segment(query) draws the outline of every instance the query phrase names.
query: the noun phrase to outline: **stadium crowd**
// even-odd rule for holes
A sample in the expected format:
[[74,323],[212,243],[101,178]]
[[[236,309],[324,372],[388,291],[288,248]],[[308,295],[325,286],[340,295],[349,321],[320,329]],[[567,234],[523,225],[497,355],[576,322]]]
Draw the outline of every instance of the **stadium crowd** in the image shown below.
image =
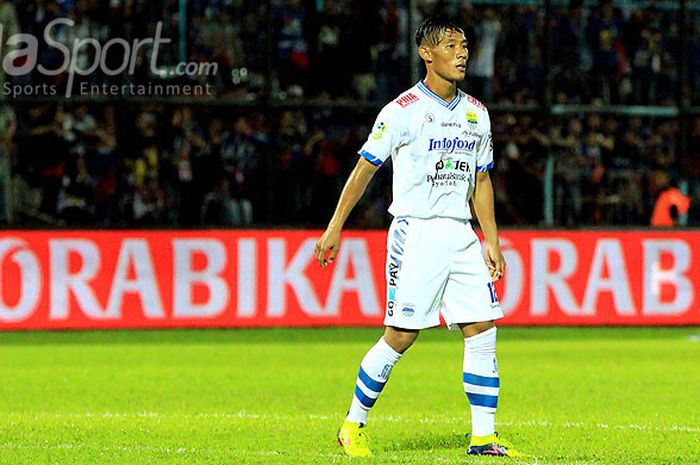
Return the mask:
[[[516,103],[537,103],[545,91],[545,80],[549,77],[552,100],[557,103],[674,104],[680,84],[678,59],[683,52],[687,58],[688,84],[682,91],[700,103],[700,11],[694,8],[686,18],[681,18],[678,7],[665,9],[628,2],[624,8],[615,7],[612,0],[604,0],[592,5],[581,0],[572,0],[566,5],[555,2],[547,25],[544,7],[516,2],[489,3],[419,1],[416,22],[437,8],[457,16],[465,28],[470,44],[471,58],[465,87],[473,90],[487,102]],[[405,2],[390,0],[379,2],[342,1],[308,2],[285,0],[272,2],[271,21],[272,45],[276,67],[269,89],[282,98],[305,97],[309,98],[339,97],[386,100],[410,84],[409,60],[411,37],[406,37],[407,13]],[[239,79],[238,93],[252,98],[265,90],[266,65],[258,53],[260,41],[265,36],[266,10],[256,5],[247,7],[231,7],[228,14],[245,18],[231,32],[238,47],[230,55],[234,69],[245,70],[246,79]],[[684,19],[687,25],[690,42],[685,53],[680,48],[680,24]],[[212,17],[227,9],[210,5],[199,10]],[[358,28],[348,17],[361,19],[363,27]],[[324,6],[311,8],[309,2]]]
[[[470,43],[471,59],[465,86],[488,103],[539,103],[547,92],[554,103],[673,104],[679,91],[696,103],[700,103],[700,10],[694,7],[681,19],[678,2],[662,2],[658,7],[644,2],[616,2],[612,0],[555,2],[547,25],[544,6],[514,2],[458,2],[419,0],[415,24],[432,11],[441,10],[458,18],[464,26]],[[218,62],[216,75],[152,75],[148,58],[139,60],[133,73],[127,70],[115,76],[94,73],[81,79],[91,82],[147,82],[157,77],[181,83],[207,81],[218,96],[255,100],[261,98],[341,98],[386,101],[410,84],[409,56],[413,53],[408,27],[407,2],[393,0],[370,2],[355,0],[273,0],[269,3],[237,0],[193,0],[187,2],[187,61],[198,63]],[[114,0],[106,3],[95,0],[35,0],[31,2],[0,0],[0,18],[6,37],[18,32],[32,33],[39,41],[38,63],[52,70],[59,67],[63,56],[57,48],[49,46],[44,38],[45,27],[58,17],[73,19],[74,26],[57,25],[54,32],[58,41],[71,46],[74,39],[93,38],[103,42],[117,37],[132,43],[133,39],[152,38],[160,22],[161,36],[172,40],[158,47],[158,66],[168,70],[180,62],[179,36],[180,20],[178,1]],[[65,75],[49,76],[34,73],[14,79],[21,84],[51,83],[65,86]],[[92,57],[90,47],[82,47],[77,65],[87,67]],[[686,83],[681,90],[679,57],[686,56]],[[117,66],[121,51],[113,46],[106,63]],[[685,21],[689,40],[684,50],[680,45],[681,22]]]
[[[35,105],[18,114],[7,104],[0,113],[0,163],[13,166],[2,173],[4,221],[11,210],[18,225],[62,224],[108,227],[185,226],[242,226],[264,224],[322,226],[331,213],[345,178],[357,160],[357,152],[373,123],[373,112],[362,110],[285,110],[274,114],[255,110],[238,111],[202,106],[152,104],[118,109],[112,106],[79,104],[70,107]],[[496,166],[493,174],[500,222],[512,225],[543,225],[545,196],[553,198],[554,225],[647,225],[656,198],[662,189],[683,175],[697,184],[700,155],[700,116],[693,119],[689,144],[692,150],[686,167],[677,164],[679,122],[675,119],[591,115],[562,118],[541,117],[527,113],[494,112],[492,118]],[[359,227],[381,227],[390,221],[386,210],[391,199],[390,169],[381,169],[351,223]],[[693,185],[694,206],[700,205],[700,186]],[[544,192],[548,174],[551,178],[552,194]],[[697,210],[691,210],[691,223],[700,221]]]
[[[171,227],[273,225],[323,226],[381,104],[410,85],[408,17],[404,1],[386,0],[380,2],[275,0],[270,3],[235,0],[193,0],[188,3],[187,60],[219,63],[217,75],[179,78],[179,82],[208,80],[219,97],[236,98],[236,105],[125,102],[101,103],[55,102],[51,104],[6,101],[0,108],[0,222],[21,226],[76,224],[87,227]],[[547,25],[544,7],[520,4],[418,1],[420,18],[437,8],[461,17],[470,43],[471,57],[464,89],[484,102],[501,104],[492,113],[496,167],[493,173],[500,222],[512,225],[541,225],[545,220],[545,197],[553,199],[553,224],[558,226],[647,224],[658,192],[680,179],[689,179],[693,201],[688,223],[700,224],[700,117],[693,118],[685,129],[679,119],[587,114],[554,118],[544,111],[525,113],[502,110],[510,104],[531,104],[540,109],[543,100],[558,104],[676,104],[680,93],[691,102],[700,103],[700,11],[693,9],[682,19],[678,8],[644,7],[602,0],[599,5],[573,0],[567,6],[555,1]],[[0,0],[0,19],[6,36],[26,31],[41,39],[46,24],[58,17],[70,17],[77,25],[63,30],[58,40],[152,37],[156,23],[162,21],[163,37],[177,38],[180,27],[177,1],[150,2],[139,0],[36,0],[32,2]],[[384,168],[350,221],[358,227],[384,227],[388,222],[387,206],[391,199],[389,170]],[[82,79],[143,82],[153,80],[146,60],[139,62],[134,73],[111,77],[97,72]],[[20,84],[65,83],[65,76],[26,75],[8,76],[0,73],[0,81]],[[159,64],[172,65],[180,60],[177,39],[160,49]],[[56,69],[57,52],[40,41],[38,63]],[[685,50],[680,49],[680,22],[685,19],[689,38]],[[678,61],[684,51],[687,79],[680,79]],[[327,102],[366,102],[358,107],[323,105]],[[289,105],[269,106],[270,99]],[[89,60],[87,49],[79,58]]]

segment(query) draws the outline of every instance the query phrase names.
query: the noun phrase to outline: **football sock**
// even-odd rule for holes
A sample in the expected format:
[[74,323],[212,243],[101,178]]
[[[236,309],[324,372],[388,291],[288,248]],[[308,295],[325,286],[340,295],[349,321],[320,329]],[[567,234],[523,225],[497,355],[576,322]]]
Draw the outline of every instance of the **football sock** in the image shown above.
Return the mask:
[[464,388],[470,404],[473,436],[486,436],[495,433],[495,415],[497,407],[500,383],[496,358],[496,337],[497,329],[494,327],[477,335],[463,339],[465,344],[463,367],[463,378]]
[[401,355],[388,345],[382,337],[366,354],[361,363],[357,378],[355,390],[350,409],[345,420],[356,423],[367,423],[367,419],[369,411],[373,406],[382,390],[387,382],[392,369],[396,362],[400,359]]

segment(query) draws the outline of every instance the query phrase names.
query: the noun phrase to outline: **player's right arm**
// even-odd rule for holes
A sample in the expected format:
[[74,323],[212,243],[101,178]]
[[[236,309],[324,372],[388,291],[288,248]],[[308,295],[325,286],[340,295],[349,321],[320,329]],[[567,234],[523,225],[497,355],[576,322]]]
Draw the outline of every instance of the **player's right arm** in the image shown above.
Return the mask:
[[341,231],[350,213],[364,193],[368,184],[383,162],[390,156],[400,139],[400,126],[398,122],[398,104],[393,102],[382,109],[367,140],[359,152],[361,156],[346,183],[340,197],[334,214],[327,228],[317,243],[315,250],[316,258],[322,268],[333,261],[338,252]]
[[[333,216],[327,228],[317,243],[315,248],[316,258],[322,268],[333,261],[338,252],[341,231],[350,213],[364,193],[369,183],[379,167],[373,164],[363,157],[360,157],[356,165],[345,184]],[[330,256],[326,256],[330,250]]]

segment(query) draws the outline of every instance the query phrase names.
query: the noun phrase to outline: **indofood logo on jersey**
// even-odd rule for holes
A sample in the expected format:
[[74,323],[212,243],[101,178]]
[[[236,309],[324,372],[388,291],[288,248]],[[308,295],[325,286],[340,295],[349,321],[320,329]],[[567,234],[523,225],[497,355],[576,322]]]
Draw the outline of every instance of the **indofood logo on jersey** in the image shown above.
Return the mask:
[[466,153],[468,151],[472,151],[475,149],[476,139],[471,141],[457,137],[450,139],[445,137],[441,139],[435,139],[431,138],[429,141],[429,152],[435,150],[443,151],[444,153],[449,154],[456,152]]

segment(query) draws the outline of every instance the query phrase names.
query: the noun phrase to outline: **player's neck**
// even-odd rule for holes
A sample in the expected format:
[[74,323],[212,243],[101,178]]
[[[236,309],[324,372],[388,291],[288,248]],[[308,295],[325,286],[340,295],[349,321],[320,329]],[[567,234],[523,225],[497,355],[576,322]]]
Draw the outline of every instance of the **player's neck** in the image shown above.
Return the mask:
[[428,73],[423,81],[428,88],[447,102],[451,102],[457,95],[457,85],[455,81],[449,81],[444,79],[433,73]]

